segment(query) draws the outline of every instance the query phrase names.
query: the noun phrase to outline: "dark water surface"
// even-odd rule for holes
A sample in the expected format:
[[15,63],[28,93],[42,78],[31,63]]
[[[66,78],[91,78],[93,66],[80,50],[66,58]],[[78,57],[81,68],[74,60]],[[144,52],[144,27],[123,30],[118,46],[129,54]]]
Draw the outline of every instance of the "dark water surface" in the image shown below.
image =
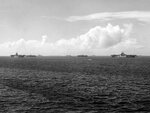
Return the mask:
[[150,57],[126,58],[115,59],[107,57],[93,57],[87,58],[65,57],[55,57],[33,58],[13,59],[6,57],[1,57],[0,60],[0,113],[129,113],[127,112],[136,113],[150,113]]

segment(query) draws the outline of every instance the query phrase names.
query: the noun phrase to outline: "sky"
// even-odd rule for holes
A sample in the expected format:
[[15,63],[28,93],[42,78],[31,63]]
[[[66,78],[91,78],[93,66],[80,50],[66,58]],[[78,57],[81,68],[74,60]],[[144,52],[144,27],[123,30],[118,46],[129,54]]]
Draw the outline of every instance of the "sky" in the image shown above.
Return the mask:
[[0,0],[0,56],[5,56],[17,53],[22,54],[30,54],[51,56],[56,55],[76,55],[80,54],[95,55],[105,56],[106,55],[117,54],[123,51],[128,54],[146,55],[150,55],[150,17],[150,0]]

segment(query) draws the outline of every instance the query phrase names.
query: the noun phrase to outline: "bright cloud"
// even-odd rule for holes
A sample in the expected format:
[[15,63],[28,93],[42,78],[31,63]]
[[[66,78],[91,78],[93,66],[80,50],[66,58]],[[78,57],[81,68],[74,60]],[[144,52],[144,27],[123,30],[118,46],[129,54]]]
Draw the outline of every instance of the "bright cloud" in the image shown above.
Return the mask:
[[18,52],[21,54],[34,54],[53,55],[64,55],[69,54],[73,55],[80,54],[84,54],[87,50],[89,55],[91,51],[92,52],[98,53],[102,50],[108,50],[117,49],[117,48],[125,50],[126,49],[130,49],[130,47],[135,48],[140,48],[140,47],[137,42],[136,39],[130,38],[130,33],[132,30],[132,24],[124,24],[122,28],[118,25],[114,26],[110,24],[109,24],[105,27],[97,26],[93,28],[92,28],[86,33],[75,38],[67,39],[61,39],[53,43],[48,42],[47,39],[47,35],[43,36],[41,41],[35,40],[29,40],[27,41],[23,39],[21,39],[17,41],[12,42],[8,42],[1,44],[0,45],[0,50],[5,50],[5,54],[9,55],[10,53],[12,54],[16,52]]
[[76,38],[73,38],[69,40],[59,40],[57,43],[57,45],[62,46],[77,47],[79,49],[86,49],[86,48],[90,49],[94,48],[98,48],[102,49],[103,48],[107,48],[115,45],[125,40],[127,40],[128,37],[132,27],[132,25],[124,25],[124,28],[123,29],[121,28],[117,25],[118,26],[113,26],[110,24],[109,24],[105,27],[97,26],[93,28],[90,29],[87,33]]
[[121,19],[136,19],[140,21],[149,22],[150,22],[150,12],[146,11],[131,11],[127,12],[113,12],[97,13],[84,16],[72,16],[66,19],[67,21],[71,22],[85,20],[100,20],[104,21],[104,20],[108,21],[106,20]]

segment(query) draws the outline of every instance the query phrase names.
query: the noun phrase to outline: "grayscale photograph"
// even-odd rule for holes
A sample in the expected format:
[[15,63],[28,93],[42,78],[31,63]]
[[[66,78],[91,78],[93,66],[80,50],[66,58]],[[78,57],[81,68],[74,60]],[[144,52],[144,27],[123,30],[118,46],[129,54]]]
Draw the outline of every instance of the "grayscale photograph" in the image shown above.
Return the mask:
[[0,0],[0,113],[150,113],[150,0]]

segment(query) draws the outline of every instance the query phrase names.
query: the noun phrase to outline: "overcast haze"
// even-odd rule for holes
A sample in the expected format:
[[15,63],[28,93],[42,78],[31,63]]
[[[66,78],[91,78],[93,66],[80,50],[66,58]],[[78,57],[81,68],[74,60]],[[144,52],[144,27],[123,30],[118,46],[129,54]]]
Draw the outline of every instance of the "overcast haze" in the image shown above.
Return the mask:
[[150,10],[149,3],[150,5],[150,0],[0,0],[0,55],[4,56],[7,55],[13,54],[17,52],[21,54],[52,55],[75,55],[79,54],[98,55],[107,55],[119,53],[122,51],[126,52],[127,54],[150,55]]

